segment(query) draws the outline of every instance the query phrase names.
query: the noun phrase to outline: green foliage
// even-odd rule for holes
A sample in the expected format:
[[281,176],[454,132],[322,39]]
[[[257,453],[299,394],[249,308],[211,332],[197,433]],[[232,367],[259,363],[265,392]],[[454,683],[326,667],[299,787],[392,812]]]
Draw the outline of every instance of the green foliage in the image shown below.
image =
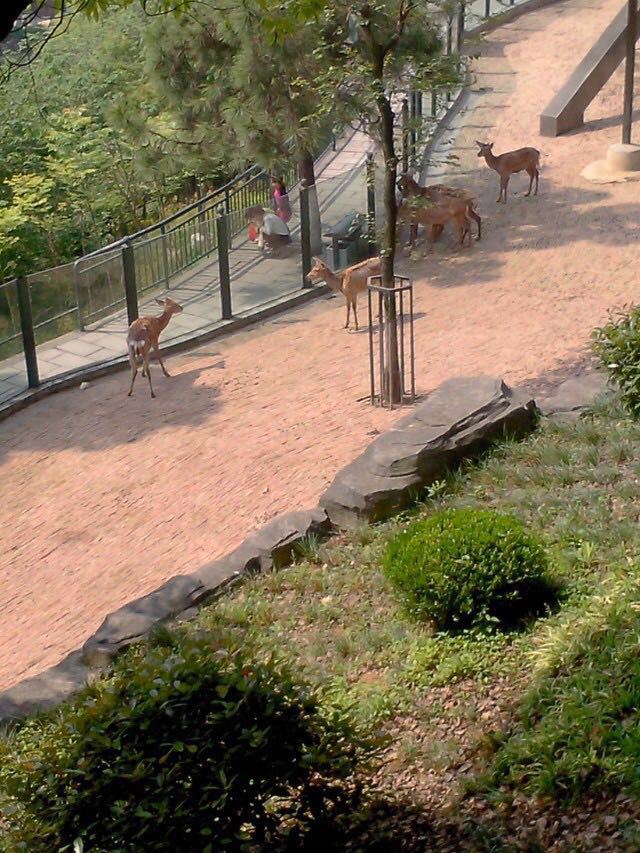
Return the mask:
[[636,798],[640,793],[640,778],[638,771],[640,752],[640,660],[638,654],[638,637],[640,633],[640,580],[632,575],[607,585],[604,594],[594,597],[587,608],[570,610],[563,621],[564,631],[550,633],[550,644],[543,644],[535,656],[539,664],[537,682],[523,704],[518,725],[498,751],[485,787],[513,786],[531,793],[553,796],[559,800],[572,799],[589,790],[618,792],[622,788]]
[[635,416],[640,415],[640,306],[631,306],[619,312],[617,316],[612,316],[607,324],[593,332],[593,347],[610,376],[619,387],[624,405]]
[[10,850],[48,851],[69,848],[77,838],[90,851],[200,850],[242,849],[244,842],[268,846],[281,830],[304,832],[305,825],[322,816],[343,793],[363,747],[337,714],[320,714],[313,695],[296,684],[287,670],[271,659],[260,663],[237,652],[215,652],[210,638],[189,639],[164,633],[149,650],[129,655],[118,663],[114,676],[87,689],[53,718],[28,722],[0,745],[0,806]]
[[439,630],[460,630],[474,625],[495,622],[507,625],[515,625],[526,613],[538,610],[550,597],[547,556],[540,542],[526,531],[522,523],[513,517],[483,510],[461,509],[447,509],[425,520],[414,522],[390,540],[384,558],[384,571],[407,609],[416,618],[429,621]]

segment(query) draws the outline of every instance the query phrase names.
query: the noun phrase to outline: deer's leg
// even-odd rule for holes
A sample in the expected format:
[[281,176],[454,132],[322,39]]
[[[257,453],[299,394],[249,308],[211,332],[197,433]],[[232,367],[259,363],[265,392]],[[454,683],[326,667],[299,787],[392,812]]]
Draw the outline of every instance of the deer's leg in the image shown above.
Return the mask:
[[431,233],[431,242],[434,243],[442,233],[444,229],[444,226],[440,224],[432,224]]
[[539,171],[536,167],[535,176],[535,188],[534,195],[538,195],[539,175]]
[[501,190],[503,197],[503,203],[506,204],[507,202],[507,189],[509,181],[509,177],[508,175],[501,179]]
[[148,351],[144,357],[146,369],[146,374],[148,381],[150,389],[151,397],[154,398],[156,396],[153,390],[151,379],[150,370],[150,366],[148,360]]
[[355,330],[358,331],[359,329],[357,314],[356,298],[355,296],[352,302],[353,311],[355,323]]
[[155,353],[164,375],[167,377],[170,377],[170,375],[166,369],[162,358],[160,353],[159,344],[155,344],[154,347]]
[[[476,222],[478,229],[477,240],[481,240],[481,229],[482,221],[480,216],[476,213],[474,209],[470,207],[468,213],[469,216]],[[471,234],[470,239],[471,241]]]
[[347,296],[347,309],[346,322],[344,328],[347,329],[349,328],[350,316],[351,304],[349,299]]
[[535,170],[527,170],[527,172],[530,178],[530,181],[528,190],[525,194],[525,198],[530,196],[533,183],[535,175]]
[[132,354],[131,350],[129,350],[129,360],[131,368],[131,380],[129,389],[128,396],[131,396],[133,389],[138,370],[135,360],[134,356]]

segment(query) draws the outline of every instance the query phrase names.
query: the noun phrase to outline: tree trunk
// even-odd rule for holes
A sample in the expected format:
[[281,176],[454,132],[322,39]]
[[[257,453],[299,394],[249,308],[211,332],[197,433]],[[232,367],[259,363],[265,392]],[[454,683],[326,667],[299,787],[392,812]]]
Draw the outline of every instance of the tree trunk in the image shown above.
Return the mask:
[[322,242],[321,227],[321,223],[317,190],[315,182],[315,173],[313,156],[308,152],[303,152],[298,163],[299,178],[306,181],[308,188],[310,223],[310,234],[311,252],[314,254],[322,254],[323,247]]
[[[381,259],[382,283],[384,287],[394,288],[394,267],[397,219],[396,186],[398,159],[395,152],[394,133],[394,114],[388,97],[382,94],[377,103],[381,124],[381,137],[384,162],[383,197],[385,220],[382,241]],[[391,294],[385,300],[386,325],[385,348],[385,369],[383,393],[389,402],[396,404],[401,402],[402,392],[398,351],[397,324],[395,299]]]

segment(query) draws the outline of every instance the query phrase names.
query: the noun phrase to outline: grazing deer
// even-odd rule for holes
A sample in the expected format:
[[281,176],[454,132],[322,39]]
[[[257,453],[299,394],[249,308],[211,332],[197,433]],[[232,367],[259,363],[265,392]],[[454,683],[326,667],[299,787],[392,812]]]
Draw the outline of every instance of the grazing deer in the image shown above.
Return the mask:
[[357,295],[367,289],[367,281],[369,277],[381,274],[381,262],[379,257],[370,258],[349,267],[344,270],[335,272],[323,261],[316,257],[314,261],[314,265],[307,276],[308,280],[314,284],[324,281],[334,292],[343,294],[346,300],[347,310],[345,329],[349,328],[351,307],[353,310],[356,331],[358,330],[357,305]]
[[170,376],[166,369],[160,353],[158,340],[159,335],[168,324],[172,316],[183,311],[181,306],[168,297],[163,300],[156,299],[157,303],[163,307],[162,313],[158,317],[142,316],[130,324],[127,335],[127,346],[132,375],[128,396],[131,396],[140,363],[142,361],[142,375],[147,376],[152,399],[155,397],[151,381],[149,359],[151,348],[155,351],[163,372],[166,377]]
[[495,156],[492,151],[493,143],[482,143],[476,139],[476,143],[479,147],[478,157],[483,157],[489,167],[497,172],[500,177],[500,193],[496,203],[500,203],[503,196],[505,205],[507,201],[507,188],[511,174],[517,173],[524,170],[528,173],[530,180],[529,188],[524,197],[530,196],[534,178],[535,178],[535,188],[534,195],[538,194],[540,152],[536,149],[529,146]]
[[440,228],[436,235],[440,233],[443,227],[450,222],[454,223],[458,233],[460,246],[464,245],[465,236],[469,235],[469,240],[471,244],[470,221],[467,215],[467,208],[466,204],[454,205],[435,203],[429,203],[428,199],[423,197],[418,199],[414,198],[406,199],[398,206],[397,217],[398,223],[406,222],[410,223],[410,247],[414,247],[417,234],[417,225],[421,224],[427,229],[432,228],[432,243],[434,226],[439,226]]
[[[420,186],[410,174],[406,173],[399,178],[397,186],[403,198],[420,197],[425,197],[439,204],[456,206],[462,203],[466,204],[466,215],[476,222],[478,229],[477,240],[481,240],[481,232],[482,220],[475,210],[476,199],[471,193],[461,188],[455,188],[440,184],[425,186]],[[442,231],[444,226],[433,224],[432,229],[432,242],[434,242]]]

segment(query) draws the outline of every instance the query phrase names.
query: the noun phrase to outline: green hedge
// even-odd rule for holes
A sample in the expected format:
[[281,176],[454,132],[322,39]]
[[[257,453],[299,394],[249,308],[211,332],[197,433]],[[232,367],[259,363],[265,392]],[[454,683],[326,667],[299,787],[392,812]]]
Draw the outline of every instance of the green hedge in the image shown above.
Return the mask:
[[636,417],[640,412],[640,306],[632,306],[624,309],[616,316],[612,316],[609,323],[595,330],[593,334],[593,348],[609,375],[620,388],[622,400],[626,408]]
[[197,641],[182,639],[125,657],[112,678],[87,689],[52,719],[29,721],[0,743],[0,830],[6,850],[48,851],[71,850],[76,839],[81,839],[86,851],[199,851],[238,850],[251,843],[261,849],[285,827],[301,827],[327,811],[353,772],[363,748],[342,720],[324,720],[313,697],[295,683],[287,671],[273,662],[257,664],[238,654],[217,654],[205,638]]
[[539,541],[528,533],[516,518],[490,511],[469,509],[449,509],[411,524],[388,543],[383,565],[385,573],[408,611],[417,618],[431,622],[437,630],[457,630],[491,622],[514,625],[527,613],[537,610],[552,597],[552,587],[547,574],[548,564],[545,550]]

